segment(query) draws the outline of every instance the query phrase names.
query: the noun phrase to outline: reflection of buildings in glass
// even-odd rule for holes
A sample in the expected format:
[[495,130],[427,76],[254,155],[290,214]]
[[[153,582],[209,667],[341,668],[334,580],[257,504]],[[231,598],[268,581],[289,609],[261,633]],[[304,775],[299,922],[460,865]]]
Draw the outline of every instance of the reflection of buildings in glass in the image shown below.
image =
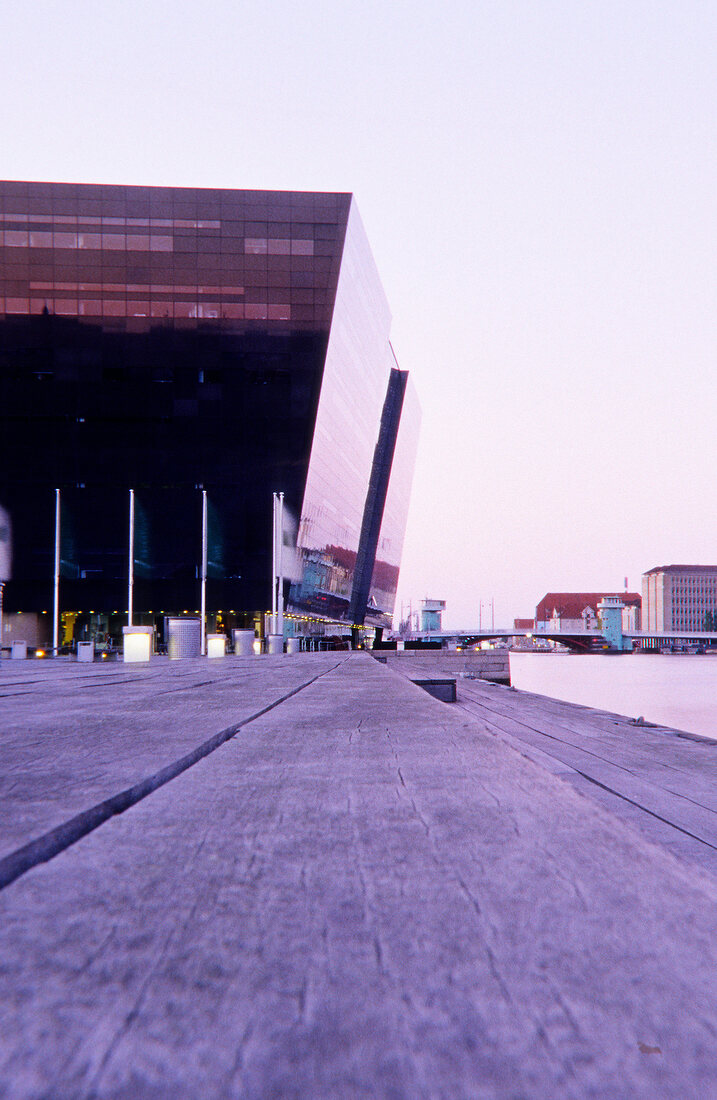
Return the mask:
[[9,580],[11,573],[12,548],[11,539],[11,533],[10,514],[0,505],[0,582]]
[[[209,607],[251,615],[268,603],[271,492],[284,491],[288,518],[284,555],[290,612],[353,620],[354,577],[381,419],[394,362],[388,339],[390,315],[360,219],[350,195],[0,183],[0,349],[1,491],[15,518],[16,572],[6,591],[6,603],[18,610],[40,610],[46,604],[48,577],[52,578],[54,487],[62,488],[61,600],[66,611],[126,609],[128,487],[135,488],[135,605],[139,613],[196,608],[202,486],[209,498]],[[372,516],[380,528],[368,599],[369,619],[383,622],[393,609],[419,414],[409,385],[393,448],[393,464],[381,514]]]

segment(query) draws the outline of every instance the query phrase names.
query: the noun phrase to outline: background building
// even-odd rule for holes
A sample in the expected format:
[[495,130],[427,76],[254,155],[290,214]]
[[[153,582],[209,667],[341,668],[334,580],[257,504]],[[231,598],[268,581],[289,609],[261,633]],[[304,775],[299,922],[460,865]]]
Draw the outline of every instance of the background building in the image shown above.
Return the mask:
[[350,195],[80,185],[0,183],[0,500],[12,529],[12,573],[5,590],[5,612],[47,613],[52,601],[55,487],[61,490],[61,604],[67,633],[79,624],[118,633],[127,608],[128,489],[135,489],[135,605],[137,620],[161,622],[163,614],[198,608],[202,489],[207,490],[209,521],[207,609],[222,625],[249,625],[270,605],[271,492],[286,494],[287,611],[299,621],[391,623],[417,439],[419,408],[406,373],[398,369],[389,341],[390,314],[355,204]]
[[648,570],[642,577],[642,598],[644,631],[696,631],[717,629],[717,566],[683,565],[668,565]]
[[425,633],[432,632],[440,632],[442,628],[442,614],[446,607],[446,600],[434,600],[426,598],[421,602],[420,623],[420,630]]
[[599,616],[598,605],[605,596],[620,596],[624,605],[622,616],[623,631],[640,631],[642,598],[639,593],[629,592],[590,592],[566,593],[548,592],[536,607],[536,615],[535,626],[536,632],[548,632],[563,631],[567,633],[599,629]]

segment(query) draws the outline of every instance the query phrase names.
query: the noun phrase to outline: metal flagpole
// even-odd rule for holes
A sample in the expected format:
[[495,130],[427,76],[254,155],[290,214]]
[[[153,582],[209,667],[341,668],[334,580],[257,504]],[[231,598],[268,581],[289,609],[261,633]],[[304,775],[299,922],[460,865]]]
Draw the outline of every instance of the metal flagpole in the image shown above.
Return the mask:
[[275,623],[275,633],[283,636],[284,626],[284,607],[283,584],[283,510],[284,492],[279,492],[278,497],[277,550],[277,617]]
[[272,634],[276,633],[277,606],[277,587],[276,583],[277,571],[277,495],[274,491],[273,496],[272,527],[272,600],[271,621],[268,633]]
[[201,654],[206,655],[206,594],[207,562],[208,554],[207,550],[208,540],[207,497],[207,491],[202,489],[202,553],[201,576]]
[[54,565],[54,587],[53,610],[53,654],[56,658],[58,651],[59,629],[59,590],[60,568],[60,525],[61,503],[60,490],[58,487],[55,491],[55,542]]
[[133,626],[133,596],[134,574],[134,538],[135,512],[134,489],[129,489],[129,536],[128,555],[129,559],[128,572],[128,626]]

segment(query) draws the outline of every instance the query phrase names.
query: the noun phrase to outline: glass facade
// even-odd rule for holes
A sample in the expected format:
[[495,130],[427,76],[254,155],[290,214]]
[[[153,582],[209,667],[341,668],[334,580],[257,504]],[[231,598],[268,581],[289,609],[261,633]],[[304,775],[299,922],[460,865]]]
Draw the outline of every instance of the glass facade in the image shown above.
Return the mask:
[[[61,602],[65,611],[127,612],[128,489],[135,489],[135,606],[139,614],[193,610],[198,606],[201,489],[207,490],[210,517],[208,607],[247,615],[266,608],[270,590],[271,493],[283,490],[290,519],[287,591],[291,610],[346,620],[371,463],[390,367],[389,312],[351,195],[99,186],[9,182],[0,184],[0,504],[10,516],[13,567],[4,595],[7,610],[41,610],[48,606],[54,560],[54,488],[62,489]],[[390,587],[368,605],[389,611]],[[390,558],[397,571],[401,543],[393,538]],[[415,437],[418,419],[400,427]]]
[[417,453],[418,439],[417,426],[420,422],[420,408],[417,395],[411,379],[406,377],[400,420],[376,550],[368,604],[371,614],[376,609],[383,610],[385,620],[391,617],[394,609],[413,475]]

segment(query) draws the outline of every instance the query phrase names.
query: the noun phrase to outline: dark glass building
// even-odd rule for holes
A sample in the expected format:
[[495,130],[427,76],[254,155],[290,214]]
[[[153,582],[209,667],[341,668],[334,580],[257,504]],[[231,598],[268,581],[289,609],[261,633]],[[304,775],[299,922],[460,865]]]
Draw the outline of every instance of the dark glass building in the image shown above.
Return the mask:
[[420,414],[407,374],[398,368],[389,342],[390,314],[355,204],[350,195],[5,182],[0,185],[0,566],[9,576],[4,592],[5,612],[47,614],[52,605],[55,543],[55,489],[61,490],[60,601],[67,638],[74,620],[118,633],[127,610],[129,489],[135,494],[134,609],[143,622],[199,607],[202,489],[208,493],[207,611],[225,625],[248,625],[270,605],[272,492],[284,491],[286,508],[285,595],[292,623],[387,624],[393,612]]

